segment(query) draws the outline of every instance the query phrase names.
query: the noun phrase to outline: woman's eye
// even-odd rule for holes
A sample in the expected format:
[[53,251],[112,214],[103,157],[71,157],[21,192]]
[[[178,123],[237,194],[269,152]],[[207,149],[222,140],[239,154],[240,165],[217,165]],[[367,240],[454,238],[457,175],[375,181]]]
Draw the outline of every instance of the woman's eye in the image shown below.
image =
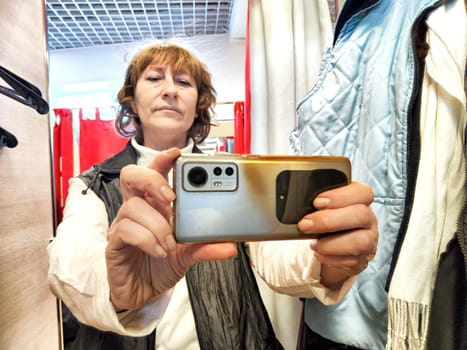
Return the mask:
[[192,79],[189,77],[182,75],[176,79],[179,84],[183,86],[193,86],[194,84],[193,79]]
[[187,86],[191,86],[191,82],[188,80],[179,80],[179,83],[182,85]]
[[157,81],[161,80],[161,77],[159,76],[149,76],[148,75],[147,80],[152,81]]

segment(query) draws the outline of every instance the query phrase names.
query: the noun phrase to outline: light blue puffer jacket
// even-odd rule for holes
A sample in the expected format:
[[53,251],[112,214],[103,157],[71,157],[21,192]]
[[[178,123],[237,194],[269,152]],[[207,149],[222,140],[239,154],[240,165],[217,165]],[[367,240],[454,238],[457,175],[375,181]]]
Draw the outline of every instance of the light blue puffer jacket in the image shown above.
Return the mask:
[[317,84],[299,104],[297,126],[291,134],[290,140],[293,150],[299,154],[346,155],[352,160],[352,179],[368,183],[375,192],[374,211],[378,217],[380,236],[377,255],[366,270],[359,276],[355,284],[343,301],[334,306],[326,306],[313,299],[306,300],[305,321],[314,331],[331,340],[364,349],[384,349],[387,335],[387,295],[386,286],[395,247],[396,251],[405,231],[412,200],[418,160],[418,110],[421,75],[412,41],[412,29],[420,27],[427,12],[441,1],[431,0],[400,0],[354,1],[347,0],[337,23],[334,46],[325,54]]

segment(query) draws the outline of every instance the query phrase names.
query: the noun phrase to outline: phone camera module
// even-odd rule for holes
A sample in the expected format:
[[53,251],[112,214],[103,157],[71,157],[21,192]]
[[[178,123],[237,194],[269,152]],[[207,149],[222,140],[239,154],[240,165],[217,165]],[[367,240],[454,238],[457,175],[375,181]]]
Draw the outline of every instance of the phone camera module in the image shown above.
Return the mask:
[[203,167],[197,166],[192,168],[188,171],[187,177],[189,182],[192,186],[197,187],[203,186],[207,182],[208,178],[208,173]]
[[229,168],[228,166],[225,170],[226,175],[230,176],[233,175],[234,171],[234,169],[233,168],[229,166]]

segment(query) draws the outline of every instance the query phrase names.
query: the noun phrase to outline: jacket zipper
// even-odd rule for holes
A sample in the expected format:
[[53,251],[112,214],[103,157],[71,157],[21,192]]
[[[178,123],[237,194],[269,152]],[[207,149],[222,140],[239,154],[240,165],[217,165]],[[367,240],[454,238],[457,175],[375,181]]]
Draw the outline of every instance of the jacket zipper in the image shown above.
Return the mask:
[[[467,274],[467,215],[466,211],[467,207],[467,195],[466,191],[467,185],[467,153],[464,154],[466,160],[465,171],[464,191],[463,204],[460,212],[458,218],[457,222],[456,237],[459,243],[460,248],[464,258],[466,276]],[[464,152],[467,152],[467,126],[464,133],[464,141],[465,143],[464,148]]]

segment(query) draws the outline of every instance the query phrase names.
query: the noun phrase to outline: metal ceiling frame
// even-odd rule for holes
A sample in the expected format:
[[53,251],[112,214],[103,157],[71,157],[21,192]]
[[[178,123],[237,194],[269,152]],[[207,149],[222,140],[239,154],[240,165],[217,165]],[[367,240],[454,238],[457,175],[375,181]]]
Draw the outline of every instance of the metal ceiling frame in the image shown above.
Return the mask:
[[55,50],[143,41],[151,39],[165,39],[177,37],[188,37],[204,35],[229,33],[232,10],[235,0],[91,0],[45,0],[46,8],[48,39],[49,50]]

